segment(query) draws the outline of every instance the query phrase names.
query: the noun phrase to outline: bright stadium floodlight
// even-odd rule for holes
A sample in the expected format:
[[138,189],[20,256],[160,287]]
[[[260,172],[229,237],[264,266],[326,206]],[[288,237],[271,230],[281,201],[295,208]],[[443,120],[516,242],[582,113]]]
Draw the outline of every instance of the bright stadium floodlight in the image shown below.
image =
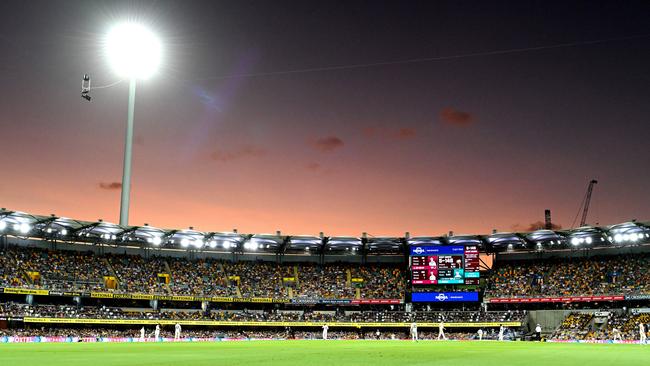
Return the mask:
[[5,230],[6,226],[7,226],[6,223],[7,222],[1,221],[0,222],[0,232]]
[[152,244],[157,246],[161,244],[162,243],[162,239],[159,237],[154,237],[152,240]]
[[30,225],[26,223],[21,223],[23,224],[20,224],[19,230],[22,234],[26,234],[31,231],[31,229]]
[[181,246],[184,247],[188,247],[189,243],[189,240],[186,238],[182,238],[181,241]]
[[111,67],[118,76],[130,80],[129,87],[127,122],[127,128],[125,138],[124,158],[120,212],[120,226],[128,226],[131,183],[131,170],[134,114],[136,82],[137,79],[146,79],[154,75],[160,66],[162,51],[161,42],[152,32],[140,24],[127,22],[117,25],[110,30],[106,38],[105,47],[106,56]]
[[131,79],[146,79],[152,76],[158,70],[161,60],[162,49],[160,41],[150,30],[139,24],[127,22],[127,23],[118,24],[109,31],[106,41],[106,53],[110,64],[114,71],[121,77]]
[[64,236],[68,234],[66,233],[68,233],[66,229],[62,229],[60,233]]

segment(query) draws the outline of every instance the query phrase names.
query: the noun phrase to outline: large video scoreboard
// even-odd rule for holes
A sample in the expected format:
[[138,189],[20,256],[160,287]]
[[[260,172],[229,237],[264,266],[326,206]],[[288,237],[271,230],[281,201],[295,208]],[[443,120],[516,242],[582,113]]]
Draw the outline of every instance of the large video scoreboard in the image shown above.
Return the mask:
[[414,285],[434,285],[455,284],[478,285],[480,276],[479,261],[479,252],[477,246],[417,246],[410,248],[410,259],[411,283]]

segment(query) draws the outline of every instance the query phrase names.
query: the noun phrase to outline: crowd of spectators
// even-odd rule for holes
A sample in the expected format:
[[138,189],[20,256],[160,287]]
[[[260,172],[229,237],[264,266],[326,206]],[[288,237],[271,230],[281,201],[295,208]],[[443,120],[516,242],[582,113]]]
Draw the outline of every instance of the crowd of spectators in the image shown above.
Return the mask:
[[195,261],[190,261],[179,258],[168,258],[167,261],[169,265],[171,272],[169,287],[171,291],[174,295],[209,296],[220,296],[227,297],[236,296],[235,286],[230,285],[223,267],[219,262],[205,259],[199,259]]
[[[90,252],[54,251],[44,249],[15,247],[0,253],[0,286],[44,289],[62,291],[107,291],[112,292],[199,296],[285,298],[292,296],[298,298],[311,298],[352,299],[357,297],[357,287],[361,298],[371,299],[382,298],[400,299],[404,297],[405,280],[402,270],[397,266],[334,264],[319,265],[311,263],[299,264],[281,264],[269,262],[235,262],[207,259],[190,260],[185,258],[165,257],[154,257],[144,258],[138,255],[114,254],[98,255]],[[114,277],[116,286],[108,288],[105,277]],[[28,276],[28,272],[38,273],[33,279]],[[363,280],[352,282],[352,278]]]
[[334,264],[323,266],[318,266],[314,264],[304,264],[299,266],[299,276],[297,288],[295,296],[301,298],[354,298],[356,291],[347,280],[350,265]]
[[119,283],[119,290],[123,292],[155,294],[170,294],[165,284],[164,280],[160,279],[158,274],[166,274],[168,272],[165,266],[165,259],[161,257],[153,257],[146,259],[140,256],[128,255],[108,255],[108,260],[118,279]]
[[[53,290],[65,290],[88,291],[97,290],[104,287],[103,277],[109,274],[106,266],[97,263],[97,258],[90,253],[84,252],[53,251],[44,249],[31,248],[18,250],[14,249],[2,251],[2,269],[0,269],[0,277],[4,286],[39,288],[45,288]],[[28,272],[37,272],[38,276],[32,278],[28,276]]]
[[361,298],[382,298],[384,299],[399,298],[403,297],[406,280],[401,270],[393,266],[385,266],[373,265],[375,266],[352,267],[351,272],[352,278],[361,278],[363,281],[359,284]]
[[122,308],[101,306],[47,305],[32,305],[10,302],[0,304],[0,317],[42,317],[90,319],[180,320],[250,321],[313,322],[362,322],[397,323],[424,322],[465,323],[522,321],[525,316],[525,312],[513,311],[494,311],[488,312],[478,311],[474,312],[470,311],[435,312],[419,311],[415,312],[393,311],[318,311],[256,310],[198,310],[164,309],[157,311],[150,308]]
[[498,265],[491,277],[486,292],[486,297],[578,296],[607,295],[622,295],[644,293],[650,293],[650,260],[650,254],[635,254],[604,257],[555,259],[535,261],[517,262],[506,262]]
[[581,312],[573,312],[567,315],[560,325],[554,332],[551,337],[552,339],[565,340],[569,340],[578,339],[586,335],[589,331],[589,325],[593,317],[593,313]]
[[259,262],[234,262],[236,263],[226,262],[223,264],[226,272],[229,277],[238,279],[234,280],[238,285],[242,297],[282,298],[287,297],[287,291],[283,282],[283,277],[289,277],[291,266],[283,266],[273,263],[257,261]]
[[561,340],[614,340],[615,336],[615,328],[619,333],[622,340],[639,340],[639,334],[638,326],[640,323],[645,324],[647,333],[650,334],[648,327],[650,323],[650,313],[633,314],[629,312],[613,312],[607,311],[602,324],[591,320],[598,317],[596,313],[570,313],[552,334],[550,339]]

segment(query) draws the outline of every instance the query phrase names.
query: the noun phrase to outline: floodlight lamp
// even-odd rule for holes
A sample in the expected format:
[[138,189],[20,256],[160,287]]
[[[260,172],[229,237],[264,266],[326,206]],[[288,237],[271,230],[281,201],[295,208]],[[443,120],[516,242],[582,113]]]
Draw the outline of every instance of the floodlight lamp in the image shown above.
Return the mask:
[[32,230],[31,229],[30,225],[26,223],[22,223],[21,225],[20,223],[19,231],[23,234],[25,234]]
[[60,233],[64,236],[68,234],[66,233],[68,233],[66,229],[62,229]]
[[181,246],[186,247],[189,245],[189,240],[186,238],[182,238],[180,244],[181,242]]
[[593,240],[591,237],[587,237],[585,240],[587,244],[591,244]]
[[623,236],[620,234],[615,234],[614,238],[615,242],[621,243],[619,242],[623,241]]
[[0,231],[3,231],[6,227],[7,226],[6,223],[7,222],[1,221],[0,222]]
[[110,66],[120,77],[132,79],[146,79],[152,76],[157,70],[160,64],[162,49],[160,41],[151,31],[139,24],[126,22],[117,25],[109,31],[106,40],[105,50]]
[[152,244],[155,245],[160,245],[162,243],[162,239],[159,237],[154,237],[152,240]]

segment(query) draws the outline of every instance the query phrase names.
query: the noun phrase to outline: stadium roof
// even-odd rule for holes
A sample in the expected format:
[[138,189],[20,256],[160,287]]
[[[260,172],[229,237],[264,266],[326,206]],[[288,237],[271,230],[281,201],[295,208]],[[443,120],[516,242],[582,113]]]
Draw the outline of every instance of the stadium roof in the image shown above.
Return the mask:
[[361,237],[337,237],[317,236],[269,234],[242,234],[235,232],[206,232],[189,229],[163,229],[147,225],[126,227],[100,220],[94,222],[78,220],[63,217],[35,215],[23,212],[0,209],[0,235],[55,241],[118,245],[136,245],[163,248],[177,248],[191,250],[208,250],[238,253],[336,254],[343,255],[375,254],[379,255],[400,254],[409,246],[438,245],[476,245],[486,252],[529,250],[552,250],[556,248],[584,248],[610,246],[625,246],[650,243],[650,223],[628,222],[607,226],[588,226],[566,230],[539,230],[531,232],[497,232],[485,235],[466,235],[419,237],[369,237],[365,234]]

